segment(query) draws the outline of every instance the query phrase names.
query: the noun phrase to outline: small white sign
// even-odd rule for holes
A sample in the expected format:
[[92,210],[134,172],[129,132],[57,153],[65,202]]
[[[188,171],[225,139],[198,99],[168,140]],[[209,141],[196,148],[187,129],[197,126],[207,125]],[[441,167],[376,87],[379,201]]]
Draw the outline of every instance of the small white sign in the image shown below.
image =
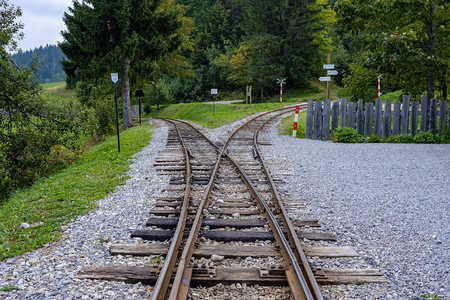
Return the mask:
[[338,75],[338,71],[332,70],[327,70],[327,74],[328,76],[333,75]]
[[218,93],[218,89],[211,89],[211,94],[213,95],[217,95]]
[[331,81],[331,77],[320,77],[319,80],[322,81]]
[[325,64],[324,66],[323,64],[323,69],[328,69],[326,70],[330,69],[334,69],[334,64]]
[[117,84],[119,79],[118,73],[111,73],[111,81],[115,84]]

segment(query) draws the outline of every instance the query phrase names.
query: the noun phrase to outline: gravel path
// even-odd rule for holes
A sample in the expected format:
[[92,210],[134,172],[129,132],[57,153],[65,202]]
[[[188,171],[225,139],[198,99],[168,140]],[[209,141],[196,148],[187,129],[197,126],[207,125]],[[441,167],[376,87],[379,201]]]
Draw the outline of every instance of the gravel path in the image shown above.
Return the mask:
[[115,282],[93,281],[76,279],[75,275],[82,266],[89,265],[113,265],[126,264],[141,265],[151,262],[156,258],[152,257],[135,259],[119,256],[109,256],[108,245],[114,242],[131,242],[130,235],[132,230],[142,227],[146,219],[146,214],[156,199],[159,190],[167,184],[167,178],[158,177],[154,168],[148,167],[153,165],[157,152],[164,149],[167,133],[167,127],[161,127],[154,131],[150,144],[137,154],[128,174],[130,176],[125,185],[118,187],[114,192],[98,202],[98,209],[87,215],[80,217],[74,222],[63,228],[63,235],[60,240],[35,251],[0,262],[0,288],[8,284],[19,288],[11,292],[0,292],[0,299],[142,299],[147,291],[140,283],[134,285]]
[[[389,283],[359,285],[325,286],[322,291],[331,299],[422,299],[421,294],[437,294],[443,299],[450,299],[450,145],[390,144],[344,144],[298,139],[286,136],[277,136],[276,131],[272,130],[269,136],[274,147],[265,148],[265,155],[284,159],[289,164],[294,175],[285,179],[290,184],[284,187],[291,192],[290,199],[308,201],[314,217],[318,218],[323,230],[337,233],[338,245],[351,245],[361,254],[360,267],[380,268],[384,271]],[[352,268],[345,263],[353,261],[348,259],[323,260],[324,267],[335,267]]]
[[[314,217],[319,218],[324,230],[336,232],[338,236],[338,244],[352,246],[363,255],[358,261],[361,267],[383,268],[389,283],[385,284],[323,286],[324,295],[330,299],[420,299],[420,293],[438,293],[442,299],[450,299],[449,276],[450,259],[449,230],[450,170],[450,145],[338,144],[296,139],[286,136],[279,137],[273,129],[269,136],[274,147],[265,147],[265,154],[285,161],[295,175],[287,178],[289,184],[283,187],[291,200],[308,201]],[[150,290],[140,284],[135,285],[113,282],[79,280],[74,277],[83,265],[133,264],[142,265],[154,262],[154,257],[136,259],[128,257],[111,257],[108,252],[108,244],[115,242],[131,242],[129,235],[132,230],[143,226],[148,211],[167,182],[167,178],[158,177],[152,166],[158,152],[164,148],[168,128],[162,127],[155,129],[151,143],[137,155],[129,173],[130,179],[113,193],[98,202],[98,209],[63,228],[63,235],[60,240],[35,251],[0,262],[0,288],[11,284],[19,289],[10,292],[0,291],[0,299],[142,299]],[[205,130],[214,140],[219,140],[238,124],[234,123],[215,130]],[[345,266],[353,260],[339,259],[319,262],[325,266]],[[241,292],[230,298],[243,298]]]

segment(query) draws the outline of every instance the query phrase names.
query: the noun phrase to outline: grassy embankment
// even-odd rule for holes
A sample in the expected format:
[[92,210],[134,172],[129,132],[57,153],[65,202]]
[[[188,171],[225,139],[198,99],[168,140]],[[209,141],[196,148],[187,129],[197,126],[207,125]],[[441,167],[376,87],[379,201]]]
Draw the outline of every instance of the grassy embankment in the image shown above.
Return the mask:
[[[101,144],[94,146],[72,165],[58,173],[39,180],[31,187],[13,193],[8,200],[0,204],[0,260],[10,257],[38,248],[47,243],[56,240],[60,235],[60,227],[69,222],[95,208],[95,201],[103,198],[126,180],[125,174],[129,167],[130,162],[134,154],[140,151],[151,140],[151,125],[141,125],[125,131],[121,133],[121,153],[117,152],[117,138],[113,136]],[[60,95],[68,93],[56,85],[56,94],[47,92],[50,99],[66,100],[68,96]],[[23,222],[31,225],[27,230],[20,227]]]

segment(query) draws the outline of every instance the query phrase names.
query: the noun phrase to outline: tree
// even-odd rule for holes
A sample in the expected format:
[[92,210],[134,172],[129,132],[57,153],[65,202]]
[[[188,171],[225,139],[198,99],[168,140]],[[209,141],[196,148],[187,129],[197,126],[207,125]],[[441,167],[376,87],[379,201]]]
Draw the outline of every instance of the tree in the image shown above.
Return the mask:
[[[383,74],[384,82],[388,83],[394,89],[400,89],[404,92],[416,97],[426,91],[429,99],[434,98],[436,79],[440,80],[443,90],[442,94],[446,96],[446,80],[449,63],[448,50],[449,5],[448,1],[434,0],[401,0],[397,1],[379,0],[372,1],[356,0],[337,0],[335,8],[338,15],[338,27],[358,40],[358,45],[352,48],[355,60],[355,64],[374,73]],[[365,85],[357,80],[351,80],[357,85]]]
[[69,14],[65,12],[64,19],[67,26],[67,31],[62,32],[64,40],[60,47],[69,60],[63,61],[63,67],[68,76],[80,80],[93,80],[106,79],[110,71],[120,69],[122,90],[123,125],[125,129],[133,126],[131,114],[130,89],[130,76],[141,77],[148,77],[155,71],[157,62],[163,55],[177,50],[182,42],[182,36],[177,33],[182,24],[182,9],[170,0],[119,0],[115,1],[101,0],[85,0],[81,2],[75,0]]
[[34,61],[29,68],[20,68],[11,58],[7,50],[17,50],[17,43],[13,38],[21,35],[20,30],[23,26],[14,20],[22,14],[20,10],[4,0],[0,0],[0,135],[0,201],[4,199],[12,190],[23,187],[51,171],[54,163],[49,160],[54,149],[63,145],[70,147],[75,147],[74,143],[82,129],[82,123],[86,122],[86,116],[81,108],[69,104],[53,105],[44,101],[40,96],[40,88],[32,73],[37,69]]
[[286,0],[282,1],[268,0],[248,0],[247,8],[249,17],[246,23],[247,36],[246,40],[250,43],[251,52],[249,63],[249,70],[252,80],[261,91],[261,99],[264,95],[264,87],[275,87],[276,78],[287,78],[290,86],[302,88],[308,86],[308,79],[315,73],[315,69],[319,61],[319,46],[316,40],[316,36],[321,27],[318,17],[319,10],[314,7],[315,1],[310,0],[304,1]]

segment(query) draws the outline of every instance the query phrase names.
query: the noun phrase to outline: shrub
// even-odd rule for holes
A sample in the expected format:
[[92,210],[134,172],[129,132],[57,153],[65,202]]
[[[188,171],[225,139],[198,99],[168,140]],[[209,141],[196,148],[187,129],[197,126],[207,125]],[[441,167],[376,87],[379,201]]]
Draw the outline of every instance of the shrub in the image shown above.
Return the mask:
[[441,133],[441,140],[442,138],[441,142],[444,143],[450,143],[450,127],[446,127],[448,126],[444,127]]
[[381,139],[376,135],[374,134],[368,134],[370,135],[362,136],[360,137],[358,141],[360,143],[379,143]]
[[392,136],[385,140],[383,140],[383,142],[388,143],[414,143],[414,137],[411,135],[394,135],[396,136]]
[[436,135],[431,132],[432,131],[427,131],[425,132],[421,132],[414,136],[414,142],[417,143],[435,143],[440,141],[440,138]]
[[359,139],[359,136],[357,130],[349,127],[339,127],[334,134],[333,141],[337,143],[357,143]]

